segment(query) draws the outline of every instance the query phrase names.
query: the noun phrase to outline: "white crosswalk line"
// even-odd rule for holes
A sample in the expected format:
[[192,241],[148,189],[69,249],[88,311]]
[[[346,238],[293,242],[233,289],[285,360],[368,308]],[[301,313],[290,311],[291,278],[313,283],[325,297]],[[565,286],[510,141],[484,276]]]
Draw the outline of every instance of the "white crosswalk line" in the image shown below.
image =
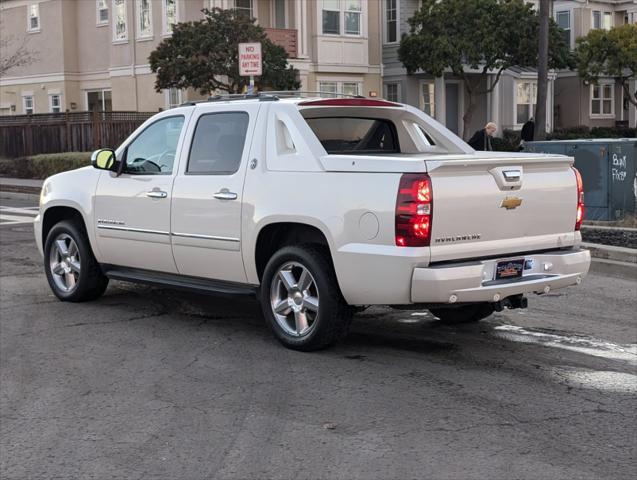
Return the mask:
[[7,225],[25,225],[32,224],[38,213],[39,207],[16,207],[0,206],[0,226]]
[[32,207],[22,208],[12,207],[0,206],[0,213],[7,213],[11,214],[11,213],[36,216],[38,213],[38,207]]
[[28,224],[33,223],[34,217],[13,216],[5,215],[0,214],[0,225],[7,225],[24,224]]

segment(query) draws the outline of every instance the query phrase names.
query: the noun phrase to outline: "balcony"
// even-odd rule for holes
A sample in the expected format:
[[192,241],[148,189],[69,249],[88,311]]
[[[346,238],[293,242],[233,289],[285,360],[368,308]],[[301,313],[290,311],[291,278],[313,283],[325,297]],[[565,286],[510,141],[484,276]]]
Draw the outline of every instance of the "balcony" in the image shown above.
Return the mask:
[[265,31],[269,39],[274,43],[284,48],[290,58],[297,58],[297,29],[265,28]]

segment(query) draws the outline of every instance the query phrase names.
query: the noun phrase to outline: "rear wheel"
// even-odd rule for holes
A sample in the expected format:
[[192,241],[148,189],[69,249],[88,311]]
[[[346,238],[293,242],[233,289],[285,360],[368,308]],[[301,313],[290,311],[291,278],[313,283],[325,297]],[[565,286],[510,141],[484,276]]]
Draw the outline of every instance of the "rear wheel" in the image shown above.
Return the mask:
[[494,312],[494,307],[488,303],[483,304],[476,304],[445,308],[434,309],[430,309],[431,313],[445,323],[452,324],[458,324],[476,322],[488,317]]
[[104,276],[93,254],[84,228],[75,222],[66,220],[58,223],[49,231],[44,246],[44,266],[48,282],[54,294],[61,300],[65,301],[78,302],[95,299],[102,295],[108,286],[108,278]]
[[329,254],[325,249],[311,245],[285,247],[275,253],[266,266],[263,276],[260,295],[263,314],[278,340],[288,348],[306,351],[317,350],[328,346],[345,337],[351,318],[352,312],[341,295],[333,268],[329,259]]

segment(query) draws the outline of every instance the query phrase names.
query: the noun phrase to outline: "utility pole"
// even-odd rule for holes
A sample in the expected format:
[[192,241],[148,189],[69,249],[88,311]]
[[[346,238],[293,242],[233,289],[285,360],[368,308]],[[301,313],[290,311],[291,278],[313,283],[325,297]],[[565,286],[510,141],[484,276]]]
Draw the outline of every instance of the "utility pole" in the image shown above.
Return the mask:
[[534,140],[543,140],[546,136],[547,111],[546,110],[548,83],[548,62],[549,40],[549,28],[550,0],[540,0],[539,17],[539,35],[538,58],[538,72],[537,95],[537,101],[535,115]]

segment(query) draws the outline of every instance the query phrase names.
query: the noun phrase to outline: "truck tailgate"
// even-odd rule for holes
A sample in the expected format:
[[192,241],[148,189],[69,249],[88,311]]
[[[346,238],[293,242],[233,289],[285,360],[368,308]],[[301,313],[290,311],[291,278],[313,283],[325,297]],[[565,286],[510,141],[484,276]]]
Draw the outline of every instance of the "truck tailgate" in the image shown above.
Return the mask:
[[577,207],[577,190],[575,174],[571,167],[573,159],[568,157],[552,156],[529,156],[516,154],[504,158],[501,154],[496,158],[489,159],[484,157],[474,160],[458,159],[427,161],[427,169],[432,181],[434,203],[431,242],[431,262],[436,262],[510,254],[572,246],[581,238],[574,231]]

